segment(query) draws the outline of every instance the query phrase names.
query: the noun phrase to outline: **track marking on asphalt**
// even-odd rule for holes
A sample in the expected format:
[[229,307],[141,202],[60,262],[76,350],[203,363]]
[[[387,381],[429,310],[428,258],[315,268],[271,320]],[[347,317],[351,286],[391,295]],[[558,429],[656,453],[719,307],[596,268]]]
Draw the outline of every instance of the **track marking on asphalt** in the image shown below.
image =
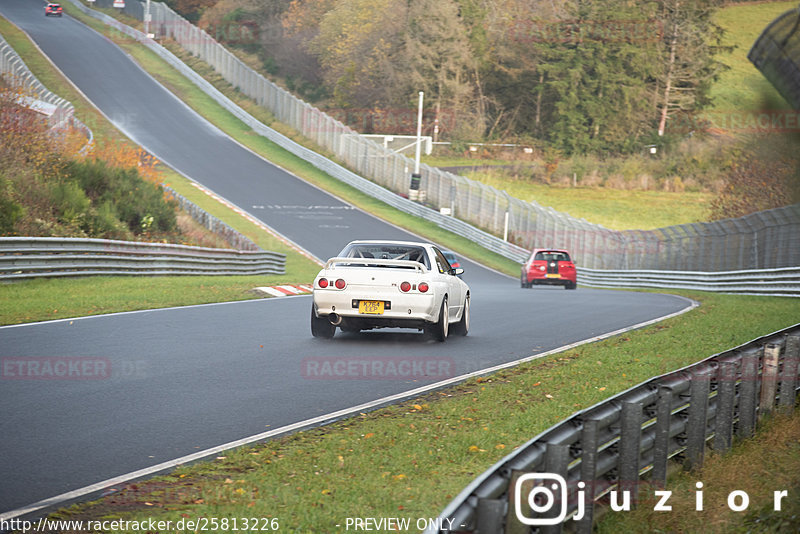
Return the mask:
[[427,393],[434,390],[457,384],[474,377],[490,374],[527,362],[569,350],[582,345],[591,343],[615,336],[632,330],[639,329],[688,312],[699,306],[698,302],[684,297],[673,296],[688,303],[686,308],[661,317],[586,339],[545,352],[539,353],[517,360],[465,374],[432,384],[389,396],[306,420],[254,435],[128,473],[68,492],[4,513],[0,513],[0,521],[5,521],[73,501],[108,488],[172,469],[178,466],[203,459],[231,449],[305,429],[327,424],[343,418]]

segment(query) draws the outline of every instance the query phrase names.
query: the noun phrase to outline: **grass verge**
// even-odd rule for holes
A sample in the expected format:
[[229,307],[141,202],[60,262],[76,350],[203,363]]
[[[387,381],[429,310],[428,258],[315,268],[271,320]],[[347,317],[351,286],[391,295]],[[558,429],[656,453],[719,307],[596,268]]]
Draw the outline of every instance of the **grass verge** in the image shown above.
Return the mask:
[[[755,437],[742,441],[726,455],[711,454],[706,458],[703,468],[689,473],[682,472],[670,478],[668,487],[672,492],[668,505],[672,506],[672,512],[653,511],[657,501],[651,491],[643,490],[640,505],[633,511],[610,513],[604,516],[597,526],[598,534],[653,531],[656,524],[659,532],[700,532],[712,534],[749,533],[758,532],[767,533],[800,532],[800,410],[792,415],[779,413],[769,417]],[[743,492],[747,494],[748,504],[743,511],[734,511],[728,501],[731,492]],[[787,495],[780,500],[780,509],[775,509],[775,491],[786,491]],[[732,501],[733,506],[742,506],[741,496]],[[703,484],[700,496],[696,485],[699,481]],[[698,507],[698,498],[703,508]]]
[[791,109],[774,87],[764,76],[747,58],[748,52],[761,33],[773,20],[786,11],[797,8],[797,2],[755,2],[742,5],[729,5],[717,11],[716,22],[725,29],[723,45],[735,47],[729,52],[720,54],[719,59],[728,67],[711,87],[710,95],[714,112],[727,113],[758,112],[770,110]]
[[323,427],[224,453],[215,460],[179,468],[169,475],[130,485],[100,500],[59,511],[57,517],[75,519],[120,518],[135,520],[154,518],[176,521],[201,518],[267,517],[277,519],[284,532],[344,532],[347,517],[394,517],[408,519],[414,526],[418,519],[434,516],[475,477],[528,439],[573,413],[656,375],[691,363],[796,322],[797,303],[791,299],[716,295],[694,292],[680,292],[703,303],[701,307],[657,325],[564,352],[418,398]]
[[468,177],[482,183],[505,191],[513,197],[528,201],[533,201],[561,212],[616,230],[638,229],[647,230],[688,223],[708,220],[708,206],[714,194],[703,192],[678,192],[643,190],[614,189],[607,187],[561,187],[535,183],[524,178],[517,180],[504,173],[494,172],[490,169],[467,173]]
[[[479,259],[482,264],[513,276],[518,276],[519,265],[462,237],[442,229],[421,218],[404,213],[334,178],[254,132],[249,127],[227,111],[210,97],[148,49],[82,13],[73,6],[65,4],[69,14],[113,40],[128,53],[148,72],[190,107],[247,148],[298,177],[325,190],[349,203],[390,223],[442,245],[468,258]],[[284,125],[277,124],[269,112],[244,96],[213,71],[209,65],[171,46],[172,51],[229,98],[259,120],[297,142],[324,154],[322,150]]]
[[[193,186],[190,181],[162,164],[160,168],[166,183],[204,209],[249,237],[264,249],[283,253],[287,255],[286,274],[281,276],[159,277],[96,277],[81,279],[46,279],[4,283],[0,284],[0,324],[12,324],[95,314],[257,298],[247,291],[257,286],[297,283],[309,283],[318,271],[318,266],[248,220],[242,217]],[[8,20],[0,17],[0,31],[6,40],[17,52],[35,76],[53,92],[71,102],[79,119],[92,129],[96,143],[122,143],[136,146],[121,133],[44,57],[26,35]]]

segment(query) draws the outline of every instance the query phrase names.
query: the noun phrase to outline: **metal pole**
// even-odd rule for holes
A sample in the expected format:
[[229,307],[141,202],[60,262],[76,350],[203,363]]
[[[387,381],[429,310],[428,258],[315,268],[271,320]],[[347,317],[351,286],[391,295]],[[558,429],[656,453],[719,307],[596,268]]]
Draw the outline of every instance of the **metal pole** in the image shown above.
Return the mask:
[[151,17],[150,4],[150,0],[147,0],[146,3],[144,18],[144,28],[146,37],[150,38],[150,25]]
[[422,124],[423,112],[423,101],[424,93],[420,90],[419,95],[418,105],[417,130],[416,134],[417,136],[415,152],[415,165],[414,174],[419,175],[420,169],[421,145]]
[[409,190],[409,199],[415,201],[419,199],[419,192],[421,177],[420,170],[421,141],[423,106],[423,97],[424,93],[420,90],[419,95],[418,111],[417,132],[417,137],[415,151],[415,159],[414,172],[412,175]]

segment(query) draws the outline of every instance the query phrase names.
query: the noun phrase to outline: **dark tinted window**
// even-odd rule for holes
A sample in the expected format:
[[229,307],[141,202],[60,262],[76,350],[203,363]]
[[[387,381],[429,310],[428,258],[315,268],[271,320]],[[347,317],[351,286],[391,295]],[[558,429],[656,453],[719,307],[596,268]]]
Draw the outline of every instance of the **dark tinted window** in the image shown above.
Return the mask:
[[339,255],[340,257],[359,258],[369,258],[399,260],[417,261],[423,264],[428,268],[430,267],[425,249],[417,246],[373,243],[359,244],[348,245]]
[[536,253],[534,260],[539,261],[571,261],[569,256],[566,252],[548,251],[541,251]]

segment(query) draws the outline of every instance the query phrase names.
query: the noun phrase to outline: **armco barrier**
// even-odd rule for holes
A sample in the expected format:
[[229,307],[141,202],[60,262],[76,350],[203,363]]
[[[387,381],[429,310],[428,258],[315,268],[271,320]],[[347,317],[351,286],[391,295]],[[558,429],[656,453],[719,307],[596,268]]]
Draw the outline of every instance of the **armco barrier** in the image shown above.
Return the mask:
[[163,189],[177,202],[178,206],[193,218],[197,222],[205,228],[221,237],[231,245],[234,249],[242,251],[262,251],[262,249],[253,241],[233,228],[229,225],[201,208],[170,187],[162,184]]
[[[219,104],[259,134],[332,176],[400,210],[426,219],[446,229],[463,236],[505,257],[521,262],[527,259],[527,250],[506,241],[453,217],[443,215],[438,211],[409,200],[392,192],[373,182],[364,178],[327,158],[295,142],[257,120],[229,99],[169,51],[137,30],[126,25],[109,16],[87,7],[76,0],[69,1],[86,14],[103,22],[121,33],[142,43],[195,84]],[[192,27],[201,32],[187,22],[186,28]],[[165,5],[159,4],[162,9],[168,9]]]
[[649,288],[684,289],[721,292],[735,294],[800,297],[800,267],[788,268],[718,272],[628,270],[620,271],[599,270],[578,268],[578,283],[586,286],[604,288]]
[[74,109],[71,103],[49,91],[33,74],[15,51],[0,34],[0,74],[9,86],[20,91],[27,104],[32,107],[46,105],[52,106],[54,111],[48,118],[50,129],[61,132],[71,127],[81,132],[86,138],[86,143],[80,151],[82,153],[89,149],[93,141],[93,132],[74,116]]
[[[591,533],[596,506],[599,500],[612,492],[628,492],[632,503],[645,492],[665,488],[669,462],[680,461],[686,469],[702,466],[707,446],[722,453],[731,447],[734,437],[746,438],[753,434],[759,417],[776,409],[793,410],[797,401],[800,363],[800,328],[799,324],[713,356],[696,364],[649,380],[572,416],[535,437],[501,460],[477,478],[448,505],[439,517],[439,524],[453,529],[428,529],[427,534],[453,531],[476,534],[530,532],[530,527],[539,526],[538,532],[561,532],[567,525],[581,533]],[[544,497],[533,501],[541,513],[534,513],[528,499],[532,494]]]
[[[425,165],[421,166],[420,192],[424,193],[431,210],[397,196],[408,192],[412,161],[353,130],[331,116],[301,100],[255,71],[204,31],[185,20],[161,2],[149,2],[152,18],[150,29],[158,38],[174,39],[183,49],[212,66],[228,83],[268,110],[277,118],[337,157],[347,169],[294,143],[257,121],[229,100],[177,58],[140,32],[83,5],[77,0],[70,0],[85,12],[144,44],[186,76],[224,107],[256,131],[331,175],[405,211],[423,216],[466,237],[480,242],[490,250],[520,262],[518,250],[544,247],[569,249],[583,266],[595,269],[630,269],[719,271],[780,268],[800,265],[800,205],[756,213],[745,217],[704,223],[686,224],[645,231],[615,231],[530,202],[523,201],[479,182]],[[141,2],[130,0],[126,4],[126,12],[142,20],[144,13]],[[504,234],[507,221],[509,241],[521,246],[511,245],[499,237]],[[440,216],[439,208],[448,208],[454,217]],[[97,0],[98,7],[110,7],[112,0]]]
[[284,274],[286,257],[282,254],[268,251],[241,251],[180,245],[83,238],[15,237],[0,238],[0,280],[11,280],[44,277],[55,277],[105,275],[241,275]]

